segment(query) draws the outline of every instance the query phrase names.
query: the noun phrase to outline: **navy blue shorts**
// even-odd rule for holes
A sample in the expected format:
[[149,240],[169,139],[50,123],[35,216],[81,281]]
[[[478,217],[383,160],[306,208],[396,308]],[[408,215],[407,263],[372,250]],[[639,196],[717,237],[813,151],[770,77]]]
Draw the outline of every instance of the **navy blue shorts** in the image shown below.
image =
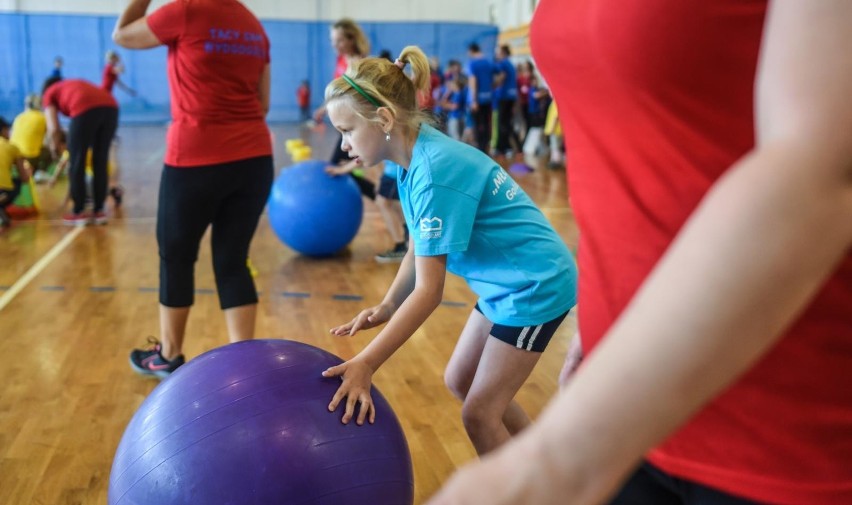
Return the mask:
[[[521,349],[540,353],[544,351],[556,330],[570,311],[566,312],[554,319],[545,323],[533,326],[507,326],[494,323],[489,334],[497,339]],[[483,313],[478,304],[474,307],[478,312]]]

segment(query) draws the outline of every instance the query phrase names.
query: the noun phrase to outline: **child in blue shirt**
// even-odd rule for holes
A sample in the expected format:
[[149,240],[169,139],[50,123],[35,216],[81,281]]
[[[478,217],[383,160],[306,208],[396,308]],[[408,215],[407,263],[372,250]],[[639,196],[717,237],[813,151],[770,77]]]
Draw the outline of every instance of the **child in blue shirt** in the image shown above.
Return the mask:
[[[514,399],[554,332],[576,301],[576,266],[566,246],[525,192],[489,156],[434,129],[416,103],[416,93],[428,86],[429,64],[421,49],[409,45],[395,62],[370,57],[357,63],[346,74],[328,85],[325,96],[330,120],[343,136],[342,148],[359,163],[369,166],[388,158],[400,166],[397,179],[401,204],[410,233],[409,247],[395,279],[381,304],[363,310],[349,322],[331,329],[334,335],[353,335],[358,331],[387,323],[374,340],[353,359],[322,372],[327,377],[340,376],[343,382],[328,406],[333,412],[341,402],[346,406],[342,421],[347,424],[355,415],[356,404],[360,403],[356,423],[373,422],[376,413],[369,392],[373,374],[424,322],[440,303],[447,271],[463,277],[479,299],[466,324],[445,372],[445,381],[452,392],[463,401],[462,418],[468,434],[479,455],[492,451],[531,422]],[[414,69],[410,80],[403,70],[407,63]]]
[[448,92],[447,92],[443,107],[447,112],[447,132],[449,136],[455,140],[461,140],[465,126],[466,104],[466,88],[465,84],[466,78],[460,75],[453,80],[447,83]]
[[492,62],[485,57],[477,43],[471,43],[468,48],[470,59],[467,64],[465,73],[468,77],[469,108],[473,123],[476,146],[485,153],[489,153],[491,144],[492,126],[492,114],[494,97],[493,90],[493,80],[494,68]]

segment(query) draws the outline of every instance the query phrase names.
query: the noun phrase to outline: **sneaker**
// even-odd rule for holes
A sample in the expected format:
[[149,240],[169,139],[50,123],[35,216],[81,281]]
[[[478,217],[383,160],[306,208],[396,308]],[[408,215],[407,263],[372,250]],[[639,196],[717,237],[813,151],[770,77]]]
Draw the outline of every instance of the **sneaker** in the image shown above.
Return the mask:
[[166,378],[179,367],[185,363],[185,359],[183,355],[179,355],[172,360],[166,360],[160,353],[161,349],[161,345],[159,341],[152,337],[148,337],[148,342],[152,347],[148,349],[134,349],[130,354],[129,360],[132,368],[138,373],[144,375],[152,375],[162,379]]
[[96,225],[106,225],[108,221],[107,214],[103,211],[96,211],[93,216],[93,223]]
[[109,192],[110,196],[114,199],[114,203],[116,207],[120,207],[122,203],[124,191],[121,186],[117,185],[110,188]]
[[402,244],[395,247],[379,254],[375,255],[375,260],[380,263],[397,263],[401,262],[407,252],[407,248],[406,244]]
[[91,219],[91,215],[87,212],[83,211],[78,213],[70,212],[64,214],[62,219],[64,224],[74,226],[85,226],[89,224]]
[[510,166],[509,171],[510,173],[519,174],[526,174],[534,171],[535,170],[524,162],[515,162]]

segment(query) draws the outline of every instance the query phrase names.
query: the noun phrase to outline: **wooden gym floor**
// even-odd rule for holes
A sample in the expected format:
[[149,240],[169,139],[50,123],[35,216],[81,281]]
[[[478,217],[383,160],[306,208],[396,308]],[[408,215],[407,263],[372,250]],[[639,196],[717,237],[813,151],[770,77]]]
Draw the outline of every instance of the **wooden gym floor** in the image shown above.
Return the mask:
[[[70,228],[59,221],[68,183],[38,188],[42,212],[36,220],[16,221],[12,228],[0,233],[0,354],[5,361],[0,396],[0,503],[11,505],[105,504],[113,455],[128,420],[159,381],[134,374],[128,366],[128,352],[158,333],[158,260],[155,232],[156,205],[164,145],[165,126],[122,126],[119,130],[119,179],[126,192],[123,206],[115,211],[109,201],[110,223],[102,227]],[[363,225],[346,253],[326,261],[302,257],[278,242],[264,215],[254,238],[250,258],[258,273],[256,281],[260,296],[257,326],[257,338],[285,338],[308,343],[348,359],[365,346],[378,330],[370,330],[351,338],[330,336],[327,329],[351,319],[360,309],[379,302],[396,274],[397,264],[376,264],[373,255],[391,246],[378,210],[367,202]],[[375,385],[392,405],[405,431],[412,456],[415,478],[415,503],[423,503],[455,469],[476,456],[460,421],[460,405],[443,386],[442,372],[475,299],[462,280],[449,274],[443,303],[419,331],[375,374]],[[184,351],[189,359],[228,341],[226,329],[215,292],[208,237],[204,237],[196,270],[196,297],[188,327]],[[535,172],[516,177],[573,251],[576,246],[576,228],[566,195],[564,170],[549,170],[543,166]],[[573,312],[558,332],[517,399],[535,417],[557,389],[556,380],[575,322]],[[292,163],[284,149],[284,139],[301,137],[314,148],[314,158],[326,159],[337,137],[330,128],[312,132],[293,125],[274,125],[275,164],[279,169]]]

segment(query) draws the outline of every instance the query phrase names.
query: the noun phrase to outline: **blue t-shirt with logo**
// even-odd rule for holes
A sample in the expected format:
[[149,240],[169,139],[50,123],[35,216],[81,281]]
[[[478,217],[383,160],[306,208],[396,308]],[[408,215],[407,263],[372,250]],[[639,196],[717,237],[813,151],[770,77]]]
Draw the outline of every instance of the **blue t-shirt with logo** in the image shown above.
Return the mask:
[[409,170],[399,169],[398,187],[405,218],[413,239],[415,256],[447,255],[447,270],[463,278],[478,296],[480,309],[490,321],[507,326],[531,326],[549,321],[568,311],[576,302],[576,265],[566,246],[541,212],[517,183],[489,157],[473,147],[450,138],[427,125],[422,125],[414,149]]

